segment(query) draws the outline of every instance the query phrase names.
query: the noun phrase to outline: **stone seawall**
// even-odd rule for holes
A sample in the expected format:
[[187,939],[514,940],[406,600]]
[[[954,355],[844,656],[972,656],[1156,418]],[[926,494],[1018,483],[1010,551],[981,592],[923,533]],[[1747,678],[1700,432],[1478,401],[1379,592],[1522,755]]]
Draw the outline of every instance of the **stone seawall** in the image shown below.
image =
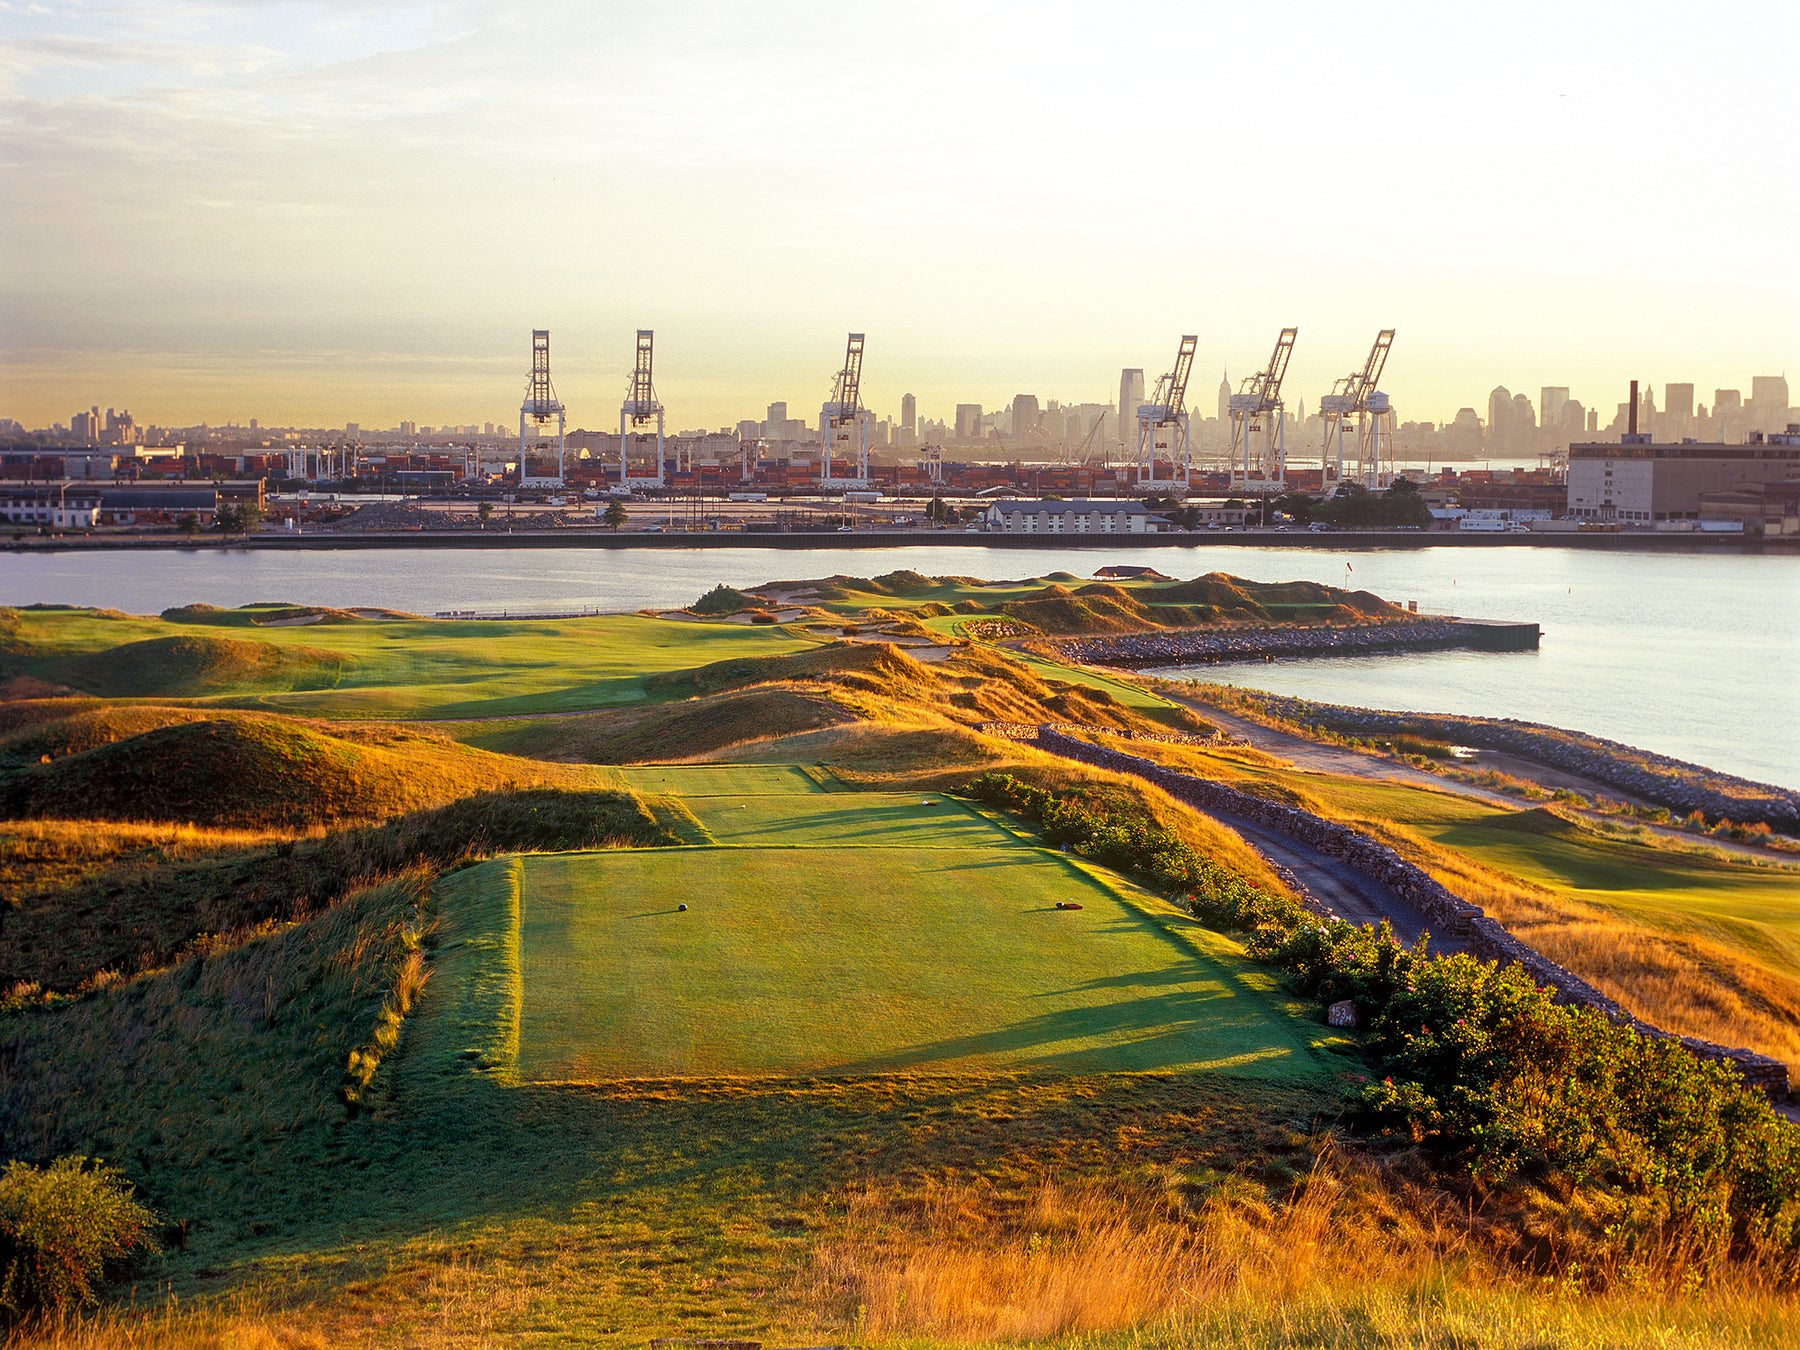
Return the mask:
[[1487,650],[1537,650],[1542,635],[1536,623],[1497,623],[1452,619],[1423,619],[1415,621],[1342,627],[1273,626],[1169,631],[1050,640],[1063,657],[1074,662],[1132,668],[1162,665],[1229,662],[1274,658],[1319,657],[1468,648]]
[[[1284,834],[1339,860],[1401,897],[1482,959],[1519,964],[1535,982],[1552,990],[1557,1001],[1593,1008],[1612,1020],[1657,1038],[1671,1035],[1636,1018],[1615,1001],[1513,936],[1477,905],[1456,896],[1429,874],[1377,840],[1319,816],[1068,735],[1075,727],[1044,724],[1028,739],[1023,724],[991,724],[981,729],[1034,744],[1059,756],[1144,779],[1200,810],[1233,813]],[[1693,1038],[1678,1038],[1700,1057],[1736,1064],[1747,1082],[1781,1098],[1789,1092],[1789,1071],[1784,1063],[1745,1049],[1720,1046]]]
[[1588,778],[1684,815],[1694,811],[1747,824],[1761,822],[1782,833],[1800,834],[1800,792],[1744,779],[1598,737],[1517,720],[1388,712],[1309,702],[1284,696],[1258,695],[1267,708],[1282,719],[1354,735],[1421,735],[1525,757]]

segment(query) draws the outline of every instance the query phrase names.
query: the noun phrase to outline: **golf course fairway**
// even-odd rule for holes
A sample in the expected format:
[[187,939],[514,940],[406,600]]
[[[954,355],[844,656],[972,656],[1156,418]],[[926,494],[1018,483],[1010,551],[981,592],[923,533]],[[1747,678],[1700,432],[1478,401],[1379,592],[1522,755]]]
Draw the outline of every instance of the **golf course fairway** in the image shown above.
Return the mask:
[[1119,876],[1036,845],[952,798],[839,791],[791,766],[659,767],[630,771],[635,788],[678,796],[714,843],[695,847],[527,856],[493,882],[519,885],[519,1079],[540,1082],[669,1077],[826,1075],[985,1070],[1091,1072],[1220,1070],[1266,1078],[1315,1078],[1328,1072],[1325,1029],[1296,1016],[1267,974],[1246,963],[1235,944]]

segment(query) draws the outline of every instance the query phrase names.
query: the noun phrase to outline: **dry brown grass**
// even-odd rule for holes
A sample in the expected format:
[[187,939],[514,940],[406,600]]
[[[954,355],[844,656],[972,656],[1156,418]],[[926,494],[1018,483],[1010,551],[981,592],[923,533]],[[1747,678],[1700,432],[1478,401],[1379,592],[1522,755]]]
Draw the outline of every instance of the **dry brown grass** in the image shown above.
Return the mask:
[[148,865],[189,860],[223,851],[254,847],[295,837],[291,832],[197,827],[189,824],[67,820],[14,820],[0,822],[0,894],[17,900],[41,892],[60,889],[109,865]]

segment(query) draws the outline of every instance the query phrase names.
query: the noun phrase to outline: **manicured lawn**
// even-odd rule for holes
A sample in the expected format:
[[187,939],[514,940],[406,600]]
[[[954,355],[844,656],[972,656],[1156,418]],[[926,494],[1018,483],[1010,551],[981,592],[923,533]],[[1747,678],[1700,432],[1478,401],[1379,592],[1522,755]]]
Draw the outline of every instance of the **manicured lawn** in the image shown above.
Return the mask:
[[[1297,1022],[1227,942],[1141,891],[1035,848],[710,848],[543,856],[525,859],[522,884],[520,1076],[535,1081],[674,1075],[855,1074],[904,1069],[1036,1068],[1075,1071],[1226,1069],[1263,1076],[1306,1077],[1322,1072],[1311,1043],[1319,1029]],[[1085,908],[1059,912],[1056,902],[1073,900]]]
[[227,623],[173,623],[152,619],[98,617],[93,611],[26,611],[21,612],[20,636],[33,649],[21,666],[41,678],[56,680],[60,662],[155,637],[211,638],[322,650],[345,658],[329,689],[259,689],[254,681],[204,701],[309,715],[446,719],[585,710],[643,701],[646,677],[732,658],[784,654],[814,646],[810,640],[773,627],[692,623],[627,615],[544,621],[366,621],[274,626]]

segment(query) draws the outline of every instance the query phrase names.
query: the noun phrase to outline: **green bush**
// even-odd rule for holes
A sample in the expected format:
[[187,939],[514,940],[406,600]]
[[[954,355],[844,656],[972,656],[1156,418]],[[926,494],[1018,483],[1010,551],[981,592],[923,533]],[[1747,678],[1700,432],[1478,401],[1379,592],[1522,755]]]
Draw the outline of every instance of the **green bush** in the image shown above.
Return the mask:
[[99,1287],[109,1270],[152,1248],[153,1215],[134,1199],[131,1186],[117,1169],[71,1155],[40,1169],[24,1162],[12,1161],[0,1175],[0,1308],[11,1320],[37,1313],[57,1313],[97,1303]]
[[1718,1257],[1730,1251],[1800,1257],[1800,1135],[1731,1066],[1698,1058],[1675,1040],[1645,1036],[1590,1009],[1560,1005],[1520,967],[1400,946],[1386,924],[1373,928],[1319,918],[1289,899],[1270,895],[1141,818],[1101,813],[1001,773],[985,773],[969,784],[969,794],[1037,822],[1047,843],[1145,878],[1216,927],[1245,932],[1250,955],[1284,970],[1294,988],[1323,1003],[1355,999],[1365,1029],[1364,1044],[1383,1077],[1353,1093],[1354,1114],[1363,1124],[1405,1131],[1416,1141],[1496,1182],[1517,1174],[1550,1175],[1649,1205],[1658,1226],[1675,1226],[1697,1242],[1696,1255]]

